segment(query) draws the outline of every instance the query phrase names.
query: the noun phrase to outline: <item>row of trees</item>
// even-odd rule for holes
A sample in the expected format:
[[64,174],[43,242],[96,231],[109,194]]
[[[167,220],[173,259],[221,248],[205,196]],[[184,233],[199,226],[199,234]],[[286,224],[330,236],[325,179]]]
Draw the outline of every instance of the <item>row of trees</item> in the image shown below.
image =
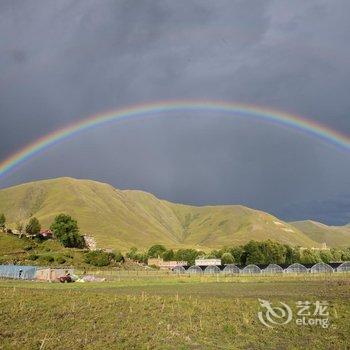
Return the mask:
[[[78,226],[77,221],[70,216],[65,214],[59,214],[54,220],[50,227],[50,229],[55,237],[58,239],[63,246],[73,248],[84,248],[85,244],[83,236],[80,235]],[[25,234],[32,236],[39,236],[41,229],[41,225],[39,221],[36,217],[32,217],[29,221],[25,228]],[[0,215],[0,229],[5,232],[6,226],[6,217],[2,212]],[[16,228],[22,234],[24,228],[23,224],[19,223]]]
[[166,261],[174,260],[181,261],[186,261],[192,266],[197,258],[220,258],[223,264],[230,264],[234,263],[239,265],[258,264],[268,264],[272,263],[281,264],[290,264],[298,262],[305,264],[317,263],[322,261],[326,263],[333,262],[350,261],[350,248],[341,250],[341,249],[320,250],[302,249],[299,247],[294,247],[269,240],[265,241],[251,241],[244,245],[233,247],[224,248],[219,250],[213,250],[209,253],[193,249],[180,249],[175,251],[158,244],[151,247],[146,251],[142,252],[135,248],[131,248],[126,256],[131,259],[140,262],[147,262],[148,258],[154,258],[159,257]]

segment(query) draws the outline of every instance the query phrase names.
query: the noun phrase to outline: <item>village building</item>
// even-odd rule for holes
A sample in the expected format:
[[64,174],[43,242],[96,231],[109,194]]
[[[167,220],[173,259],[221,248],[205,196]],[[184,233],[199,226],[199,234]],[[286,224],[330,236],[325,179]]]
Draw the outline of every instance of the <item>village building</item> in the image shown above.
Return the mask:
[[204,259],[196,259],[195,262],[195,266],[220,266],[221,264],[221,259],[208,259],[202,258]]
[[38,234],[44,238],[49,239],[49,238],[53,238],[53,232],[51,230],[47,229],[48,230],[43,230]]
[[148,261],[148,266],[155,266],[159,267],[160,265],[163,261],[163,259],[161,258],[149,258]]
[[39,268],[36,272],[35,278],[38,280],[45,281],[58,281],[60,277],[66,276],[68,274],[73,275],[75,270],[71,269],[61,269],[43,268]]
[[161,258],[149,258],[148,261],[148,266],[156,266],[162,269],[171,269],[178,266],[187,266],[188,264],[188,262],[184,261],[165,261]]

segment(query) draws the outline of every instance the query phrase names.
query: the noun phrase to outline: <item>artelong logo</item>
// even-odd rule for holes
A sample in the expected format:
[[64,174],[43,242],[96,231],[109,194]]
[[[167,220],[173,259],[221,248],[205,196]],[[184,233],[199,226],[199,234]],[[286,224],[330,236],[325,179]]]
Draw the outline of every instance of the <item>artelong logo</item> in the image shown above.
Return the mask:
[[[317,301],[313,302],[307,301],[297,301],[296,304],[297,311],[295,319],[295,324],[299,326],[319,326],[325,329],[329,327],[330,323],[328,307],[329,305],[328,301]],[[273,328],[274,326],[285,325],[291,322],[293,318],[293,312],[289,305],[280,301],[278,306],[273,306],[271,302],[259,298],[260,307],[263,309],[258,312],[258,318],[262,324],[269,328]]]

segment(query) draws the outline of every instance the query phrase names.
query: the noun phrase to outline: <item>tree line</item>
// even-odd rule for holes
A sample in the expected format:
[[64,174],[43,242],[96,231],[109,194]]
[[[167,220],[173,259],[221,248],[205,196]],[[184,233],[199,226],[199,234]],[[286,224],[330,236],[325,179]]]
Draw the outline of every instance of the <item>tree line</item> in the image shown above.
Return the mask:
[[235,264],[239,265],[258,264],[284,264],[289,265],[294,263],[311,264],[322,262],[328,263],[335,262],[350,261],[350,248],[342,249],[331,248],[330,250],[320,250],[302,249],[299,247],[294,247],[269,240],[263,241],[256,241],[252,240],[244,245],[213,250],[208,253],[199,250],[191,249],[177,249],[179,250],[168,249],[163,245],[158,244],[151,246],[147,251],[140,251],[135,246],[126,253],[126,257],[135,261],[146,263],[149,258],[161,258],[165,261],[169,261],[173,260],[180,261],[187,261],[189,265],[193,265],[196,259],[203,258],[220,258],[223,264]]

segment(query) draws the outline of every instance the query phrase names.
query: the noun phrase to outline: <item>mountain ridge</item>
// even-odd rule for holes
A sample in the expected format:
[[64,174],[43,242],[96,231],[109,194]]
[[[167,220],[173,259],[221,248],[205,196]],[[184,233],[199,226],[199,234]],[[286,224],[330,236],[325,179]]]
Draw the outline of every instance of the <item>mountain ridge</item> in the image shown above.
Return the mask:
[[62,212],[67,213],[77,219],[82,233],[94,235],[100,248],[116,248],[125,250],[133,246],[141,248],[146,248],[153,244],[159,243],[171,248],[193,248],[206,250],[228,246],[243,244],[252,239],[259,240],[271,239],[285,244],[309,247],[319,247],[321,242],[312,239],[295,225],[285,222],[270,214],[240,205],[213,205],[197,206],[170,202],[159,198],[150,193],[138,190],[120,190],[106,183],[89,180],[64,177],[30,182],[0,190],[0,212],[4,212],[10,225],[14,226],[17,221],[26,222],[31,215],[36,216],[42,223],[44,227],[48,227],[56,215]]
[[325,243],[330,246],[345,248],[350,246],[350,226],[349,224],[342,226],[332,226],[321,223],[316,221],[310,220],[304,220],[300,221],[291,222],[290,224],[299,229],[311,239],[319,243]]

